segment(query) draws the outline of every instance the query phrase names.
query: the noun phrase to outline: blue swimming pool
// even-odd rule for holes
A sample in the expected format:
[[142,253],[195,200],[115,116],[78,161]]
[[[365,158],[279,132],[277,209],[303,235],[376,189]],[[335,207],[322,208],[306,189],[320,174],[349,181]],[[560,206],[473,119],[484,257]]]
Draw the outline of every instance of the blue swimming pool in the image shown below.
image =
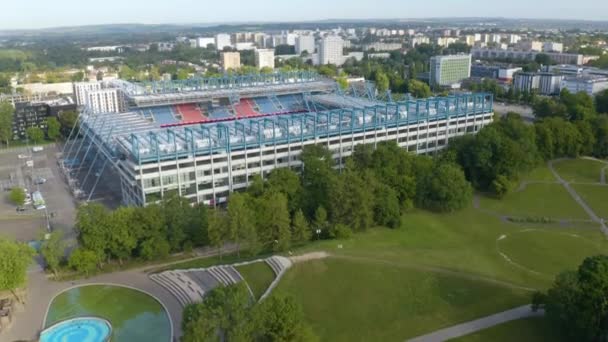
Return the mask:
[[75,318],[60,322],[44,330],[40,336],[40,342],[104,342],[109,341],[112,331],[110,323],[104,319],[88,317],[81,318]]

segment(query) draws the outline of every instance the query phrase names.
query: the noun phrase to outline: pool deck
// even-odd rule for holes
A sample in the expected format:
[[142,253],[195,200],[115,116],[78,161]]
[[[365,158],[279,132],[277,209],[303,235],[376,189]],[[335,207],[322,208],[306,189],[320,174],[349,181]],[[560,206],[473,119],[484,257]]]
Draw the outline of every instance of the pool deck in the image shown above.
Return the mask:
[[[37,340],[39,334],[43,327],[46,314],[51,301],[58,294],[70,288],[85,285],[102,284],[124,286],[139,290],[153,296],[164,306],[171,321],[173,340],[177,341],[182,334],[181,328],[182,316],[182,308],[179,302],[168,292],[151,280],[145,270],[151,269],[152,265],[140,268],[113,273],[99,275],[91,278],[65,282],[58,282],[49,280],[47,274],[39,270],[35,270],[28,274],[27,300],[24,310],[15,314],[13,323],[9,330],[0,334],[0,341]],[[196,253],[198,257],[211,257],[217,254],[216,249],[206,249]],[[233,248],[229,247],[224,249],[223,253],[229,253]]]

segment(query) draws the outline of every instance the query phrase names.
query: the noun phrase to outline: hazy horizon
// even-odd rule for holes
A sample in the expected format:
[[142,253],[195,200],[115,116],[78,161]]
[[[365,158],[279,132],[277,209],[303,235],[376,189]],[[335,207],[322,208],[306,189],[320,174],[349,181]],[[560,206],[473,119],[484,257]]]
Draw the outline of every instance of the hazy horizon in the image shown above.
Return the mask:
[[270,0],[263,2],[257,2],[242,0],[231,0],[209,3],[193,3],[188,0],[159,1],[151,0],[134,0],[130,1],[108,0],[96,4],[89,10],[87,4],[74,0],[58,0],[51,2],[40,0],[32,0],[20,2],[11,1],[4,5],[0,17],[0,30],[13,30],[95,25],[127,24],[212,24],[250,22],[300,22],[326,20],[363,20],[476,17],[526,19],[603,20],[607,20],[605,14],[608,10],[608,1],[581,0],[575,3],[563,0],[541,0],[532,2],[521,0],[506,1],[489,0],[481,4],[473,0],[452,0],[448,6],[445,0],[408,1],[390,0],[360,1],[336,0],[330,3],[322,0],[307,0],[298,4],[277,0]]

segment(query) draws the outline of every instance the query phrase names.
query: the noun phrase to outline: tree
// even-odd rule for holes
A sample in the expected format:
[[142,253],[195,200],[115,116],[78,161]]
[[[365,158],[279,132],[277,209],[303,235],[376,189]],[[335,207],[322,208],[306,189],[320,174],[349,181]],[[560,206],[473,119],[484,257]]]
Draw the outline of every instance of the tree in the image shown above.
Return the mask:
[[35,144],[42,142],[44,138],[44,132],[38,127],[30,127],[26,129],[26,135],[28,138],[30,140]]
[[542,53],[538,53],[535,58],[535,62],[541,65],[545,65],[545,66],[553,64],[553,62],[550,56],[546,54]]
[[60,130],[61,126],[58,120],[54,117],[50,117],[47,121],[47,135],[50,140],[55,140],[59,137],[60,133]]
[[131,257],[133,251],[137,245],[137,236],[135,235],[136,231],[132,229],[132,225],[135,209],[131,207],[120,207],[110,214],[107,226],[107,238],[108,236],[107,247],[108,253],[113,257],[118,259],[120,264],[122,265],[123,260]]
[[461,168],[453,163],[441,162],[437,162],[430,173],[421,180],[417,194],[418,202],[421,206],[427,209],[443,212],[450,212],[464,208],[469,204],[472,198],[472,187],[467,181]]
[[9,290],[18,298],[14,292],[18,288],[24,286],[26,281],[26,275],[27,269],[31,263],[35,252],[32,248],[25,244],[8,240],[0,237],[0,291],[5,290]]
[[431,96],[432,94],[430,87],[425,83],[417,80],[411,79],[408,83],[408,84],[407,88],[409,93],[416,98],[427,98]]
[[327,211],[321,206],[319,206],[315,212],[314,218],[313,227],[315,230],[316,237],[319,238],[319,234],[327,235],[328,234],[327,230],[329,229],[329,224],[327,218]]
[[255,341],[265,342],[269,341],[282,342],[307,342],[318,341],[317,337],[313,333],[311,327],[304,323],[304,316],[301,308],[293,297],[280,294],[269,297],[255,307],[252,313],[255,329],[254,328]]
[[332,184],[329,195],[330,197],[331,219],[334,224],[340,223],[350,227],[356,231],[362,231],[368,229],[373,223],[373,191],[369,191],[369,185],[364,182],[360,175],[353,170],[353,162],[348,160],[345,172]]
[[84,73],[83,71],[79,71],[75,73],[71,76],[71,81],[74,82],[79,82],[83,81],[84,77]]
[[293,243],[300,244],[309,241],[311,238],[311,232],[310,227],[306,218],[304,214],[300,208],[294,213],[292,221],[292,231],[291,235]]
[[301,207],[302,195],[302,187],[300,177],[295,172],[288,168],[280,168],[272,171],[268,177],[268,181],[266,183],[266,187],[265,191],[276,191],[286,195],[288,202],[288,207],[291,214]]
[[14,109],[10,102],[6,101],[2,101],[0,104],[0,140],[5,142],[7,146],[12,139],[13,135],[12,129]]
[[570,339],[580,341],[604,341],[608,336],[608,305],[606,300],[608,292],[608,256],[600,255],[585,259],[576,272],[571,271],[563,272],[557,276],[553,285],[546,293],[538,293],[533,296],[533,303],[535,308],[544,306],[547,318],[554,324],[556,328],[561,329]]
[[101,266],[103,261],[106,259],[108,246],[110,238],[108,236],[109,231],[108,227],[110,219],[110,214],[102,204],[96,203],[89,203],[80,206],[77,211],[76,218],[76,229],[78,232],[78,239],[82,247],[88,251],[95,253],[97,263]]
[[68,266],[78,272],[83,274],[87,276],[95,270],[97,261],[97,256],[96,252],[80,247],[74,250],[70,256],[68,262]]
[[25,202],[26,198],[25,190],[20,187],[16,187],[12,189],[11,190],[9,194],[9,198],[12,203],[18,206],[23,206]]
[[595,95],[595,104],[596,110],[599,114],[600,113],[608,114],[608,90],[606,90]]
[[287,198],[283,194],[276,192],[267,192],[258,200],[259,212],[257,223],[257,231],[261,241],[265,248],[276,252],[280,251],[284,251],[289,248],[291,239],[290,222],[290,218],[287,203]]
[[240,249],[242,241],[246,241],[248,248],[252,248],[255,254],[257,243],[257,237],[254,212],[249,208],[248,203],[252,201],[247,194],[233,193],[229,198],[227,214],[228,212],[228,238],[236,243],[237,254],[240,258]]
[[56,275],[65,252],[65,244],[63,241],[63,233],[60,231],[55,231],[51,233],[49,238],[42,243],[41,247],[40,252],[44,259],[46,263],[48,268]]
[[377,224],[391,228],[399,228],[401,225],[401,218],[400,205],[397,193],[393,188],[385,184],[378,184],[374,192],[375,199],[374,210],[374,220]]
[[58,119],[61,126],[61,132],[64,137],[68,138],[73,129],[74,130],[77,131],[78,127],[74,127],[77,123],[79,114],[75,111],[64,111],[58,114]]
[[329,208],[329,192],[332,185],[336,180],[336,172],[333,168],[334,164],[333,156],[325,146],[319,145],[308,145],[303,148],[300,157],[304,165],[302,175],[302,185],[304,189],[303,194],[302,208],[308,217],[312,217],[316,209],[321,205],[325,208]]
[[382,93],[386,92],[389,88],[389,79],[385,73],[380,71],[377,71],[375,77],[376,86],[378,91],[378,92]]
[[208,236],[207,239],[210,245],[217,248],[220,260],[222,259],[222,248],[224,244],[226,236],[227,226],[226,219],[224,215],[219,209],[214,209],[209,212],[207,227],[207,232]]

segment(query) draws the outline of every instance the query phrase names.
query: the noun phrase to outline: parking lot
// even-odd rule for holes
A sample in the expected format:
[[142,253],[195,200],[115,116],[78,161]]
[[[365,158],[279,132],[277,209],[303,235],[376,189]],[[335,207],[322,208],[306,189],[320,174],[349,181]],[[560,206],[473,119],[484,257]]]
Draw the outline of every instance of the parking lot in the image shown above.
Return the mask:
[[[57,166],[56,155],[61,148],[54,145],[46,145],[43,151],[33,152],[25,147],[8,150],[0,150],[0,190],[2,194],[0,201],[0,235],[24,241],[39,239],[49,225],[54,230],[62,230],[68,241],[75,241],[74,223],[75,217],[75,202]],[[22,212],[16,212],[16,206],[8,200],[9,189],[17,186],[25,188],[29,192],[40,191],[46,203],[46,210],[36,210],[31,204],[25,206],[26,210]],[[36,184],[35,180],[43,178],[47,181],[42,184]],[[33,162],[33,166],[28,165],[28,161]]]

